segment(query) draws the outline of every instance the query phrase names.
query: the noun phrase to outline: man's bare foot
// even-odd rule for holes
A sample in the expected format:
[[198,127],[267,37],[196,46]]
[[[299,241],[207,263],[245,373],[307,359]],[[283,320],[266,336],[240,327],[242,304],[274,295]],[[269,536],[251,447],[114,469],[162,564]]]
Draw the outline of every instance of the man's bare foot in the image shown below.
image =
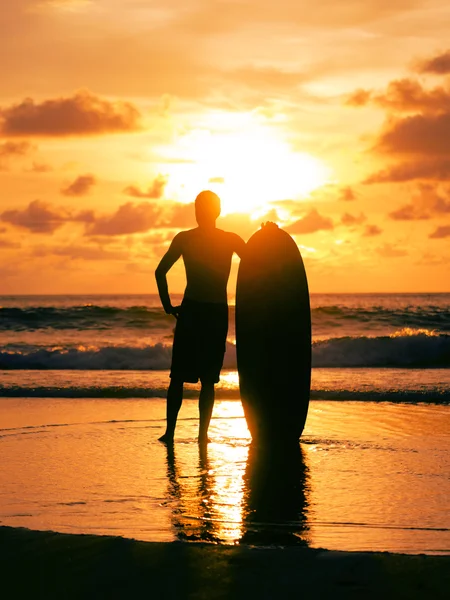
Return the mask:
[[169,435],[170,434],[168,434],[166,433],[157,440],[168,445],[172,445],[174,442],[174,437]]

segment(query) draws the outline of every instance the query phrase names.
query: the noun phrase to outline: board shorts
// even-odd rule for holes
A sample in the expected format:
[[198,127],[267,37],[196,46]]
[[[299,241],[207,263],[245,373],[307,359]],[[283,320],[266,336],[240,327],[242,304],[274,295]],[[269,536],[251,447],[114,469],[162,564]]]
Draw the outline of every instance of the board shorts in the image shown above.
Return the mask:
[[188,299],[183,299],[175,330],[174,336],[170,377],[177,380],[190,383],[197,383],[199,379],[204,383],[217,383],[220,379],[220,373],[223,363],[226,346],[226,339],[228,328],[228,307],[226,303],[207,303],[199,302]]

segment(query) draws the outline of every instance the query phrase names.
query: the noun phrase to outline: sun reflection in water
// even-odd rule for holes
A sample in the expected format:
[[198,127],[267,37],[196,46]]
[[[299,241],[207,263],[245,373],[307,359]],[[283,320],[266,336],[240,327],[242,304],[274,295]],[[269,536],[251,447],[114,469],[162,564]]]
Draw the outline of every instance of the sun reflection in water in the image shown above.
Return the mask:
[[307,497],[306,488],[307,469],[304,464],[304,458],[299,446],[287,455],[256,450],[250,443],[251,439],[243,414],[242,404],[231,401],[222,401],[216,405],[210,432],[211,441],[206,448],[198,448],[195,456],[192,444],[180,444],[168,452],[169,493],[172,505],[172,522],[177,538],[184,540],[197,540],[233,544],[243,541],[265,543],[269,540],[277,540],[281,543],[305,543]]

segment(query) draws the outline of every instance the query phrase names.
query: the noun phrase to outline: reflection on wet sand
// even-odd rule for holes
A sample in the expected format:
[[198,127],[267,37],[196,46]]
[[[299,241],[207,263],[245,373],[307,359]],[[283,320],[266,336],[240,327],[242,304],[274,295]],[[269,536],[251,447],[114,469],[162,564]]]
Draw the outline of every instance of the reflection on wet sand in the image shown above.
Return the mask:
[[298,444],[292,447],[278,450],[250,447],[244,479],[246,511],[244,517],[242,542],[264,544],[308,544],[308,531],[307,516],[309,485],[309,474],[302,448]]
[[302,448],[298,445],[288,450],[274,452],[246,445],[228,447],[221,444],[213,444],[198,449],[197,465],[188,462],[194,455],[183,456],[189,447],[181,445],[167,449],[168,496],[172,504],[172,523],[176,536],[181,540],[209,541],[219,543],[246,543],[262,545],[289,545],[308,544],[308,527],[307,518],[309,486],[309,474]]

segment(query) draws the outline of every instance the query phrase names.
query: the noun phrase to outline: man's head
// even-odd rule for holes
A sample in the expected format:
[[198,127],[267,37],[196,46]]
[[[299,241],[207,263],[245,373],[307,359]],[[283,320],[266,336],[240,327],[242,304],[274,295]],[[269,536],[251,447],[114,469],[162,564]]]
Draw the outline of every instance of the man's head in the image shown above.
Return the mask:
[[217,219],[221,212],[220,199],[214,192],[207,190],[208,191],[203,191],[195,198],[195,212],[197,223],[201,226],[210,226],[214,225],[216,219]]

